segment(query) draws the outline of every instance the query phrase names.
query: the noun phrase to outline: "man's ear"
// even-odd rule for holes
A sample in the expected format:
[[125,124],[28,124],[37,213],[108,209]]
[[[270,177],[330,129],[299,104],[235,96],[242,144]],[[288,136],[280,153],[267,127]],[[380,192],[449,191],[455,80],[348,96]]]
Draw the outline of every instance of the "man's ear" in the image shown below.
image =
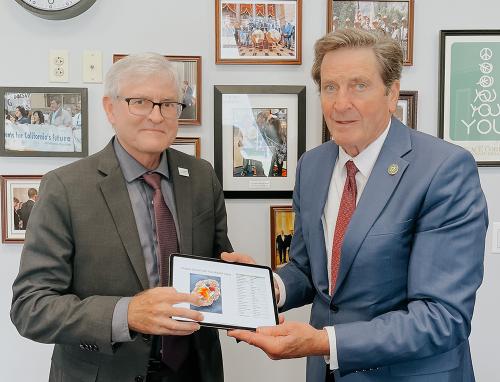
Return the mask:
[[397,108],[397,104],[399,99],[400,85],[400,81],[396,79],[391,86],[390,86],[388,95],[389,99],[389,110],[391,114],[396,112]]
[[114,115],[114,106],[115,106],[112,98],[108,96],[104,96],[102,100],[104,110],[105,110],[107,117],[109,122],[113,125],[115,124],[116,119]]

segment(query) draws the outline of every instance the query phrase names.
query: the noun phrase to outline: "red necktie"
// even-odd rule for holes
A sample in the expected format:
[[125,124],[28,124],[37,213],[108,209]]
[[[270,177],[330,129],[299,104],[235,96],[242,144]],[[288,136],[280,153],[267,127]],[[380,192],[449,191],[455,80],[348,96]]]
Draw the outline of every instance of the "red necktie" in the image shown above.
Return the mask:
[[341,260],[341,250],[344,237],[346,230],[356,207],[357,189],[355,177],[358,170],[353,161],[351,160],[346,163],[347,175],[341,199],[335,229],[332,249],[331,268],[331,294],[333,295],[335,288]]
[[[178,253],[178,243],[175,223],[171,212],[166,204],[161,191],[161,175],[157,173],[149,173],[143,175],[145,182],[154,190],[153,201],[157,240],[157,257],[160,286],[168,286],[168,280],[169,258],[172,253]],[[174,371],[178,370],[187,356],[189,348],[189,340],[187,337],[171,336],[162,336],[162,362],[169,366]]]

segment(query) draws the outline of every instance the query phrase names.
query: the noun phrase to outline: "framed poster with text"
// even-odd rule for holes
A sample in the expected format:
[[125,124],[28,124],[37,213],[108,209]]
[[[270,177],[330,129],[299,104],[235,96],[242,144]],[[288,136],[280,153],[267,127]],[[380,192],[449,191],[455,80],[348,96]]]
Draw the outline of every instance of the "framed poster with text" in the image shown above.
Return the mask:
[[500,30],[442,30],[440,37],[439,136],[445,140],[463,147],[471,152],[479,166],[500,166],[500,101],[498,97],[498,89],[500,85]]

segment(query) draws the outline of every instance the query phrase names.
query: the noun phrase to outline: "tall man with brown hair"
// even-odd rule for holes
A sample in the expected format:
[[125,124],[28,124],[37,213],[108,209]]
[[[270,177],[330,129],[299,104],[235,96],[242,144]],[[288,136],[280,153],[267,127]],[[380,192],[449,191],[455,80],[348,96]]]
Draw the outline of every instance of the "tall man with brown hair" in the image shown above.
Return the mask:
[[[319,87],[322,110],[333,140],[303,154],[298,165],[293,203],[296,218],[289,263],[277,271],[277,295],[282,311],[312,303],[311,323],[285,322],[275,327],[257,329],[257,333],[234,330],[230,335],[262,348],[273,359],[308,356],[307,382],[341,381],[350,382],[469,382],[474,380],[468,340],[476,293],[483,276],[484,243],[488,221],[486,202],[481,188],[475,161],[468,151],[431,136],[408,128],[392,116],[397,106],[404,53],[398,43],[388,37],[356,29],[332,32],[316,42],[312,75]],[[241,255],[226,255],[227,260],[248,260]]]

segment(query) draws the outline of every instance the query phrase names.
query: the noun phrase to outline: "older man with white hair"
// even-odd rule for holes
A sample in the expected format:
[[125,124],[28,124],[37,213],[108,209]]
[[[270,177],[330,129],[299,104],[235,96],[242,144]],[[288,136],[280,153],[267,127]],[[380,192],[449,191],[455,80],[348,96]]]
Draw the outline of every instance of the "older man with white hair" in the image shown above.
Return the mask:
[[[87,158],[50,172],[42,180],[39,199],[32,212],[23,250],[19,274],[13,285],[12,320],[22,335],[39,342],[55,344],[49,381],[197,381],[218,382],[223,380],[221,353],[217,330],[200,327],[198,322],[204,318],[198,310],[173,307],[178,302],[188,302],[195,307],[199,301],[194,295],[180,293],[167,286],[169,254],[176,252],[216,258],[221,252],[232,249],[227,236],[226,215],[222,190],[210,163],[169,148],[176,136],[183,105],[179,103],[180,89],[175,69],[163,56],[156,54],[130,55],[113,65],[106,76],[103,105],[116,134],[103,150]],[[189,322],[175,321],[172,316],[193,320]]]

